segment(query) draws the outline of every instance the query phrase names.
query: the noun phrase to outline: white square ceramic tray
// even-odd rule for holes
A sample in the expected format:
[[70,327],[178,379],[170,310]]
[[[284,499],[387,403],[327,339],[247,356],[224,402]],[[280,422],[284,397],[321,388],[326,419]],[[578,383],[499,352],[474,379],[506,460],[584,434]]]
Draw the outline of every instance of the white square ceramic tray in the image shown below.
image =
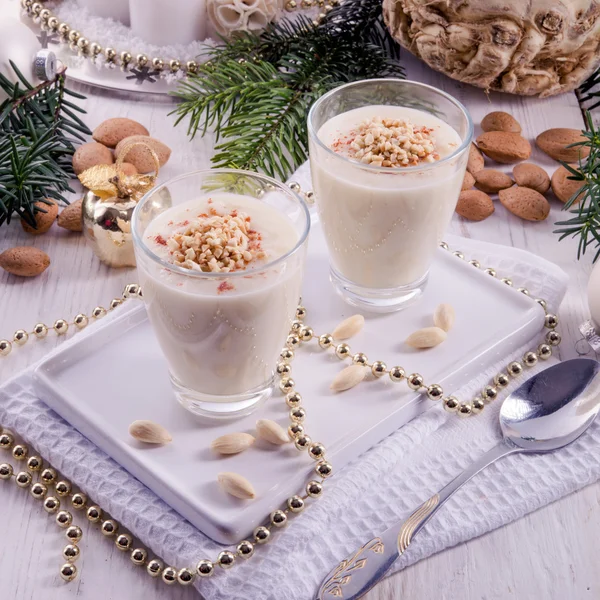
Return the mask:
[[[59,350],[37,368],[36,378],[41,398],[63,417],[207,535],[221,543],[230,544],[248,535],[272,510],[284,504],[287,497],[300,492],[313,473],[314,462],[292,446],[275,447],[259,442],[242,454],[224,459],[213,455],[208,446],[213,439],[227,432],[242,431],[252,432],[257,418],[271,418],[288,427],[287,407],[279,392],[254,414],[237,420],[203,424],[178,405],[170,388],[167,368],[141,304],[64,350]],[[423,375],[427,382],[441,384],[448,393],[527,342],[543,328],[543,310],[533,300],[441,249],[432,268],[429,284],[421,301],[404,311],[389,315],[368,317],[363,331],[349,342],[352,350]],[[324,354],[314,341],[297,352],[292,373],[307,410],[306,430],[313,440],[323,442],[336,471],[423,411],[442,407],[410,391],[405,383],[393,383],[387,378],[363,383],[351,390],[334,396],[328,386],[343,364],[331,353]],[[317,225],[312,231],[302,300],[308,311],[306,322],[318,333],[330,332],[339,321],[356,312],[335,295],[329,282],[326,249]],[[455,326],[443,344],[426,352],[407,349],[402,340],[415,329],[431,324],[433,308],[441,301],[452,303],[458,315]],[[143,447],[128,436],[128,424],[137,419],[150,419],[165,426],[173,435],[173,442],[163,447]],[[215,480],[220,471],[233,471],[245,475],[254,485],[258,497],[252,501],[242,501],[222,493]]]

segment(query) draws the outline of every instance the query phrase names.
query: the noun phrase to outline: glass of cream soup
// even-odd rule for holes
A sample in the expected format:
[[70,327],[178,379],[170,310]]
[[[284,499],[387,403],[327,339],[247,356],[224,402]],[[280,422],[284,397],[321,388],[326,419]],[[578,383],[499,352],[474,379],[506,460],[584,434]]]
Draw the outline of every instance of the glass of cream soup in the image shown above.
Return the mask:
[[472,120],[464,107],[448,94],[424,84],[396,79],[375,79],[346,84],[322,96],[311,108],[308,118],[311,174],[318,210],[330,257],[330,277],[336,291],[350,304],[375,312],[391,312],[405,307],[421,295],[426,284],[431,263],[456,206],[465,172],[473,129]]
[[[145,305],[158,342],[167,362],[176,397],[185,408],[201,416],[228,417],[248,414],[272,393],[274,369],[290,328],[299,301],[310,221],[309,212],[303,200],[286,186],[268,177],[238,170],[214,169],[191,173],[171,180],[147,193],[136,208],[133,219],[133,231],[136,259]],[[157,214],[156,206],[171,206]]]

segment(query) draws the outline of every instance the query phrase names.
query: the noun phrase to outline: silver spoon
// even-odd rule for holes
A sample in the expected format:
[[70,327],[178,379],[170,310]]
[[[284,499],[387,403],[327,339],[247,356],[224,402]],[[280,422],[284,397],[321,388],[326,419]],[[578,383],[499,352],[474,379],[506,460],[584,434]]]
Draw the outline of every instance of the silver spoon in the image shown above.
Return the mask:
[[564,447],[578,438],[593,422],[600,408],[600,363],[590,359],[578,358],[557,364],[533,376],[512,393],[502,405],[499,417],[503,440],[473,463],[470,467],[421,505],[403,522],[396,523],[379,536],[366,543],[332,570],[321,585],[316,600],[355,600],[361,597],[381,580],[399,556],[404,553],[420,531],[452,494],[488,465],[505,456],[515,453],[544,453]]

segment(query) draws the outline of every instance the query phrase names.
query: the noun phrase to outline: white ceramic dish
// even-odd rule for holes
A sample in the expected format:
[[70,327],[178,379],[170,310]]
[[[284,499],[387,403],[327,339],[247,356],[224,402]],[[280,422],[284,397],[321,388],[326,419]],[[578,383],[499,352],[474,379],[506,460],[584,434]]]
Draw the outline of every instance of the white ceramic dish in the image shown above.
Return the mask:
[[[202,424],[177,404],[170,387],[166,364],[158,348],[144,310],[141,304],[64,350],[59,350],[38,367],[35,375],[41,399],[207,535],[227,545],[245,537],[292,494],[301,492],[313,473],[314,462],[291,445],[276,448],[260,441],[241,455],[223,458],[211,454],[209,443],[223,433],[238,431],[252,432],[257,418],[270,418],[288,427],[288,410],[279,392],[254,414],[237,420]],[[369,356],[423,375],[427,383],[440,383],[448,393],[533,338],[543,327],[543,310],[534,301],[442,249],[435,260],[427,288],[420,302],[399,313],[368,317],[363,331],[348,342],[354,352],[363,351]],[[323,442],[336,471],[414,417],[427,410],[443,408],[409,390],[405,383],[393,383],[388,378],[367,382],[337,396],[331,393],[328,386],[343,364],[331,353],[325,354],[314,341],[297,352],[292,373],[307,410],[306,430],[313,440]],[[318,224],[312,232],[302,301],[308,310],[306,321],[318,333],[330,332],[339,321],[355,312],[335,295],[329,282],[326,249]],[[402,342],[411,331],[431,324],[433,310],[440,301],[451,303],[456,309],[457,321],[444,344],[427,351],[410,350]],[[143,447],[128,436],[128,424],[137,419],[150,419],[163,425],[172,433],[173,443],[163,447]],[[220,490],[215,480],[220,471],[233,471],[244,475],[254,484],[258,497],[249,503],[229,496]]]

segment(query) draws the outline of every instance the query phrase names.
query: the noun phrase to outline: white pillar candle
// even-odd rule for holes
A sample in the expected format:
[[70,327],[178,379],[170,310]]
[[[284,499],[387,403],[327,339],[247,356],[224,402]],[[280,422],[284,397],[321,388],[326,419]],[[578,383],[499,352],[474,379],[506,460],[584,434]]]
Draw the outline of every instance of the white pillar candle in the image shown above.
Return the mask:
[[[5,16],[0,19],[0,72],[14,84],[19,80],[9,62],[14,62],[26,79],[35,85],[36,81],[33,71],[33,64],[34,56],[41,46],[34,32],[16,18]],[[0,103],[8,96],[0,89]]]
[[119,21],[125,25],[129,25],[130,21],[128,0],[79,0],[79,4],[87,9],[93,14],[101,17],[114,19]]

